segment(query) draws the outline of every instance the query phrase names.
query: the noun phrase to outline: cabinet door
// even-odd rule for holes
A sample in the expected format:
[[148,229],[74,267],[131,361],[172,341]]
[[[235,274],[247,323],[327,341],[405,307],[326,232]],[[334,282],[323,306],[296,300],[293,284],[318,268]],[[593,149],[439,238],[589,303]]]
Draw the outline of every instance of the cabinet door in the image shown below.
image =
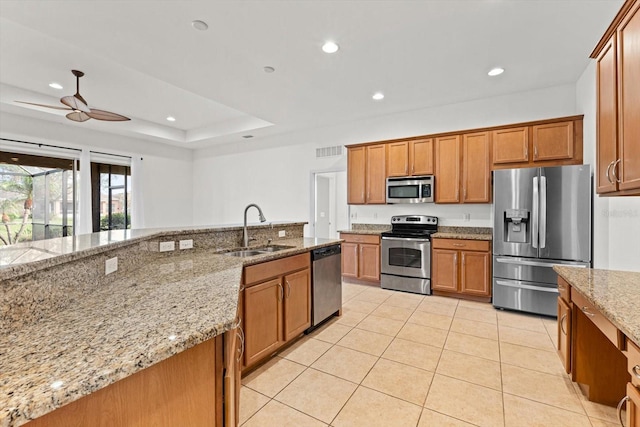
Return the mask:
[[627,402],[627,420],[626,427],[640,427],[640,390],[631,383],[627,383],[627,396],[630,398]]
[[342,276],[349,277],[358,278],[358,261],[359,251],[357,243],[351,243],[343,242],[341,246],[342,268]]
[[618,145],[620,162],[616,171],[619,180],[618,189],[624,190],[640,189],[640,2],[636,2],[622,22],[618,30],[618,83],[619,97],[618,101],[619,121],[619,140]]
[[517,128],[513,128],[496,130],[492,132],[493,158],[493,164],[496,165],[508,163],[527,163],[529,160],[529,152],[528,127],[521,127]]
[[348,181],[348,204],[364,204],[366,200],[365,197],[365,186],[366,164],[366,154],[365,147],[358,147],[354,148],[349,148],[347,153],[348,157],[348,165],[347,169]]
[[310,302],[310,269],[305,269],[300,271],[286,275],[283,280],[284,292],[285,296],[284,301],[284,340],[288,341],[296,337],[309,328],[311,324],[310,313],[311,309]]
[[606,193],[616,191],[617,187],[610,170],[617,158],[617,111],[616,56],[616,42],[614,36],[604,48],[596,62],[597,84],[597,134],[596,155],[597,193]]
[[366,158],[367,164],[366,171],[366,203],[371,204],[386,204],[386,144],[366,146]]
[[392,177],[402,177],[410,175],[409,164],[409,142],[403,142],[388,143],[388,171],[387,176]]
[[432,289],[450,292],[458,292],[458,251],[436,249],[432,249]]
[[359,244],[359,278],[365,280],[376,281],[380,281],[380,246],[372,244]]
[[247,368],[273,352],[282,344],[282,311],[283,289],[279,278],[245,288],[244,314],[245,350],[245,359]]
[[424,140],[411,141],[409,148],[409,154],[410,174],[418,176],[421,175],[431,175],[434,173],[433,160],[433,139],[426,139]]
[[436,203],[460,203],[460,197],[459,191],[460,185],[460,135],[440,138],[435,138],[435,188],[435,199]]
[[533,158],[534,162],[541,161],[573,159],[574,153],[574,125],[572,120],[568,122],[552,123],[548,124],[532,126],[533,150]]
[[560,297],[558,297],[557,333],[557,337],[558,352],[564,366],[566,373],[571,373],[571,356],[570,352],[571,344],[571,307]]
[[489,203],[491,199],[491,184],[489,135],[488,131],[479,133],[469,134],[463,136],[463,151],[462,156],[463,160],[462,199],[462,203]]
[[461,262],[460,275],[461,279],[460,288],[461,292],[465,294],[480,296],[490,296],[490,277],[489,273],[490,265],[490,254],[482,252],[474,252],[460,251]]

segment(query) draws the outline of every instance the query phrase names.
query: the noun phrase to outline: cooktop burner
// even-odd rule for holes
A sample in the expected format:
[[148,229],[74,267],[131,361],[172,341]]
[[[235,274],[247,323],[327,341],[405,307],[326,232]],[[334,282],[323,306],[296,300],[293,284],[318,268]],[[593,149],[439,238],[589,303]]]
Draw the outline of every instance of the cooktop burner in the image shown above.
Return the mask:
[[431,234],[437,233],[438,223],[438,218],[433,216],[413,215],[404,215],[402,216],[393,216],[391,221],[392,227],[391,231],[381,233],[382,237],[415,238],[429,238]]

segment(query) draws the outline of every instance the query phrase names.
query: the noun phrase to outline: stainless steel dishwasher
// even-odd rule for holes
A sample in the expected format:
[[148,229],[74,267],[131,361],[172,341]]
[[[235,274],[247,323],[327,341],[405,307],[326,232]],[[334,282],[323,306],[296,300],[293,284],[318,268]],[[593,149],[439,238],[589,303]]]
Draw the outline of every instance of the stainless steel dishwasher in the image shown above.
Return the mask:
[[340,310],[342,303],[341,259],[341,247],[340,244],[316,249],[311,252],[312,268],[312,328]]

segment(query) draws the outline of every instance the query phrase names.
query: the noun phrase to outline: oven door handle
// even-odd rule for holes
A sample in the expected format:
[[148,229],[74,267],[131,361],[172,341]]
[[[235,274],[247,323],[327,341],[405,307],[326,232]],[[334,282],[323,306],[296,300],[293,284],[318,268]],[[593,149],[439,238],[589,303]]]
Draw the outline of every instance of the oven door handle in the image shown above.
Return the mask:
[[384,240],[397,241],[409,241],[424,242],[426,243],[431,241],[429,239],[419,238],[407,238],[389,237],[384,236],[380,239]]

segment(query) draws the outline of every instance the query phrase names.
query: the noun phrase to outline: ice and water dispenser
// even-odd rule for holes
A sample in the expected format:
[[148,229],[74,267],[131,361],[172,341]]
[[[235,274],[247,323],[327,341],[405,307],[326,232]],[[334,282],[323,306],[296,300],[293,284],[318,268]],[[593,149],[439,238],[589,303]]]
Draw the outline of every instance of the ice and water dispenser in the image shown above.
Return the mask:
[[504,238],[506,242],[527,243],[529,234],[528,232],[529,222],[529,211],[522,209],[508,209],[504,211]]

